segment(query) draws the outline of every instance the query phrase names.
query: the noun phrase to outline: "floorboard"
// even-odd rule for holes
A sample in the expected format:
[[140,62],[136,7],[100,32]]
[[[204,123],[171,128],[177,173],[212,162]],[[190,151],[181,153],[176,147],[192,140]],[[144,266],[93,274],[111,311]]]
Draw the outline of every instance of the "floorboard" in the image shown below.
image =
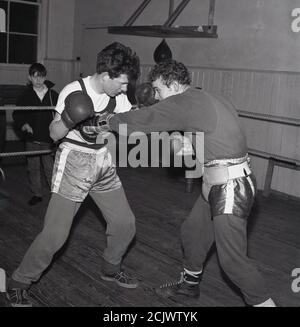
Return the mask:
[[[124,261],[124,266],[130,273],[135,273],[140,281],[140,287],[134,290],[127,290],[101,280],[100,275],[102,252],[105,246],[105,222],[92,200],[88,198],[79,211],[74,222],[68,241],[55,257],[55,259],[40,281],[32,286],[31,291],[35,306],[40,307],[187,307],[246,306],[240,294],[220,269],[216,253],[213,248],[207,260],[201,286],[201,295],[199,300],[178,300],[162,299],[155,295],[152,289],[162,283],[178,278],[181,266],[181,253],[179,235],[179,228],[200,192],[200,182],[196,183],[193,193],[185,193],[185,182],[182,175],[166,169],[142,168],[122,168],[118,170],[131,206],[137,218],[137,233],[136,238]],[[292,293],[292,270],[300,266],[300,201],[272,194],[267,200],[259,194],[252,212],[249,224],[249,255],[254,258],[265,277],[273,297],[280,306],[300,307],[300,293]],[[0,265],[10,273],[17,267],[29,245],[41,229],[49,197],[48,189],[44,188],[44,201],[32,208],[27,205],[29,197],[25,160],[14,160],[4,159],[1,164],[7,176],[6,182],[0,185],[0,191],[10,196],[6,209],[0,211]],[[0,296],[0,306],[7,306],[4,296]]]

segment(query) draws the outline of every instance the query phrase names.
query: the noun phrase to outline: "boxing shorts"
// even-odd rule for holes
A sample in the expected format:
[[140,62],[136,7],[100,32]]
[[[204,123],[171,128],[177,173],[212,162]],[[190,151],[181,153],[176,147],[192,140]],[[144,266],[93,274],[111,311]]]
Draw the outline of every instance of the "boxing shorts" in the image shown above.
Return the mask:
[[52,184],[51,191],[75,202],[83,202],[89,192],[94,192],[98,193],[112,191],[121,187],[122,185],[120,180],[116,172],[116,169],[112,161],[112,157],[106,146],[99,149],[94,149],[67,142],[60,143],[60,145],[56,153],[52,179]]
[[225,214],[231,214],[246,220],[249,215],[254,202],[257,188],[256,185],[256,180],[250,168],[250,159],[247,154],[245,157],[233,159],[216,160],[209,162],[204,165],[204,169],[202,189],[202,193],[206,201],[208,201],[211,208],[211,212],[213,217]]

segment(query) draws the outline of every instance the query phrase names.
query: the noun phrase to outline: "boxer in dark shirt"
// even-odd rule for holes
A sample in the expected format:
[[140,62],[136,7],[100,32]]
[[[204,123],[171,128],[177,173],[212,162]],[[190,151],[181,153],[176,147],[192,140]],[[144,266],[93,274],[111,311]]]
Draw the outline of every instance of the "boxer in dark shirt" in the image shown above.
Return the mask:
[[[221,97],[190,86],[191,81],[189,72],[183,64],[173,60],[158,64],[149,72],[149,79],[155,91],[155,98],[160,101],[144,109],[115,115],[108,120],[108,124],[111,130],[120,132],[119,124],[127,124],[127,133],[139,131],[146,133],[175,130],[194,133],[204,133],[204,151],[201,155],[204,159],[202,191],[190,213],[181,226],[181,239],[183,247],[183,270],[179,281],[168,283],[157,288],[157,293],[164,297],[174,297],[181,296],[198,297],[204,261],[211,246],[215,241],[221,267],[232,281],[239,287],[247,304],[254,306],[276,306],[266,288],[265,282],[252,259],[247,256],[247,219],[253,204],[256,191],[256,185],[255,178],[250,168],[245,136],[236,111],[232,104]],[[192,138],[196,150],[195,138]]]

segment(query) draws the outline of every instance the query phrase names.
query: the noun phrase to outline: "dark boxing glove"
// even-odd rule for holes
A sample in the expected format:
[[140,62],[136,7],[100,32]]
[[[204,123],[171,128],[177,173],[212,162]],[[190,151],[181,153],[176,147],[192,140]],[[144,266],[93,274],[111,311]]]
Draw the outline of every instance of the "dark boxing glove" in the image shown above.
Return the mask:
[[76,125],[81,122],[93,116],[94,114],[94,108],[92,100],[89,95],[81,91],[76,91],[71,93],[66,97],[65,102],[65,106],[64,110],[61,115],[61,119],[65,125],[68,129],[72,129]]
[[137,103],[138,108],[141,108],[145,106],[150,106],[157,102],[157,101],[155,98],[155,91],[151,84],[152,83],[142,83],[136,87],[135,96]]

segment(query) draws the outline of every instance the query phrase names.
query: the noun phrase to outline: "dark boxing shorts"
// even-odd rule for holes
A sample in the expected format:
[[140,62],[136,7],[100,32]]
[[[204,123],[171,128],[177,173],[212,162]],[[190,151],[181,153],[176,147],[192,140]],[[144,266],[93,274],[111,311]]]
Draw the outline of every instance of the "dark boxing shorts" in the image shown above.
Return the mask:
[[205,164],[202,189],[203,197],[209,202],[211,209],[212,217],[225,214],[231,214],[239,217],[245,219],[249,216],[251,209],[253,205],[256,192],[256,182],[255,177],[251,171],[249,165],[249,157],[247,156],[242,158],[226,160],[216,160],[208,164]]

